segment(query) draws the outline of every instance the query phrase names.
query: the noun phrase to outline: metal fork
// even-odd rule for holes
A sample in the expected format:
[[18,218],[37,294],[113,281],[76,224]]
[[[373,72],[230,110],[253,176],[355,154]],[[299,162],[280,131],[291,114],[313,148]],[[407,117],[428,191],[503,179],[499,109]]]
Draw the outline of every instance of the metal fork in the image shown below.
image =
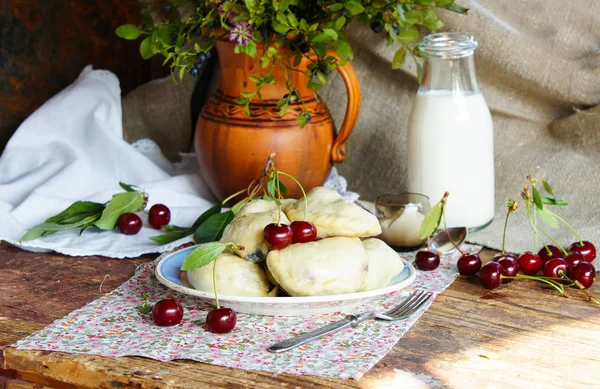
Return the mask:
[[379,319],[389,321],[394,321],[403,319],[409,317],[428,301],[433,295],[426,291],[415,291],[396,306],[389,310],[383,313],[379,313],[372,311],[356,315],[348,315],[343,319],[307,333],[281,341],[270,346],[267,350],[271,352],[283,352],[299,346],[326,335],[337,332],[349,327],[357,327],[359,323],[369,319]]

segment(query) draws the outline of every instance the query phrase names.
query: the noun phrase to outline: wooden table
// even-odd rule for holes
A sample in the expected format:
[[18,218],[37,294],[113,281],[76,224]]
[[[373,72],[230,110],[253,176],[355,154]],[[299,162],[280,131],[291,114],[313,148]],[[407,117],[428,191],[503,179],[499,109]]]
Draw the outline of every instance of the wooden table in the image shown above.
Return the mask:
[[[108,292],[133,275],[136,265],[154,258],[148,257],[131,260],[117,260],[98,257],[70,257],[54,254],[38,254],[26,252],[0,243],[0,388],[13,389],[38,388],[191,388],[247,388],[256,389],[279,388],[381,388],[588,388],[600,386],[600,307],[585,301],[582,294],[573,289],[570,298],[563,298],[539,283],[517,281],[493,291],[486,291],[473,279],[461,277],[436,299],[430,308],[385,357],[359,381],[326,379],[309,376],[277,375],[261,372],[237,370],[184,360],[165,363],[138,357],[113,358],[39,351],[19,351],[10,347],[12,343]],[[600,296],[600,286],[595,284],[591,291]],[[492,251],[483,251],[484,258],[490,258]]]

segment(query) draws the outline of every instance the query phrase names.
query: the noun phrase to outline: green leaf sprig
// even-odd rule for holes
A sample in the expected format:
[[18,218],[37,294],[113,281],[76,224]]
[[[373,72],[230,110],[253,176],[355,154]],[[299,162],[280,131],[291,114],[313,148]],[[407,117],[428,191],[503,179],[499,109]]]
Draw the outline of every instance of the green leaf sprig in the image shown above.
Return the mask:
[[120,215],[129,212],[136,212],[145,208],[148,199],[147,194],[140,189],[131,185],[119,183],[126,192],[120,193],[113,196],[111,200],[104,204],[87,201],[76,201],[67,208],[58,214],[49,218],[42,223],[35,226],[30,229],[21,237],[20,241],[27,241],[50,235],[60,231],[79,228],[81,232],[89,228],[94,227],[104,230],[110,230],[114,228]]
[[426,215],[420,227],[419,233],[422,240],[427,238],[429,247],[429,238],[437,231],[441,222],[444,211],[445,206],[449,193],[445,191],[445,193],[441,200],[433,207],[430,210]]
[[564,247],[557,242],[546,230],[537,223],[538,219],[549,228],[556,229],[560,228],[561,223],[573,232],[580,245],[584,245],[581,237],[577,232],[567,221],[557,214],[551,211],[546,205],[559,206],[565,206],[569,204],[566,201],[558,199],[554,193],[551,185],[546,180],[541,180],[544,189],[550,196],[542,196],[539,192],[536,186],[538,180],[532,178],[530,174],[525,175],[531,186],[531,193],[528,186],[521,192],[521,196],[526,202],[526,206],[530,223],[534,232],[534,252],[538,238],[549,253],[550,251],[547,245],[541,235],[543,235],[554,244],[566,255],[568,254]]
[[565,256],[569,254],[564,247],[558,242],[538,223],[538,219],[546,226],[553,229],[558,229],[561,223],[568,227],[574,234],[581,244],[583,244],[582,239],[572,226],[568,222],[558,215],[550,210],[546,205],[559,206],[565,206],[569,204],[566,201],[557,199],[550,184],[546,181],[542,180],[542,186],[549,196],[542,196],[537,188],[538,180],[534,179],[530,174],[525,175],[531,186],[531,192],[528,184],[521,193],[521,196],[525,202],[528,217],[534,233],[534,237],[533,250],[536,251],[536,245],[538,238],[549,253],[550,251],[542,235],[556,245]]
[[148,302],[149,298],[145,291],[142,295],[143,303],[140,305],[136,306],[136,308],[140,313],[144,314],[148,314],[152,312],[153,306],[149,305]]
[[[416,61],[419,75],[422,71],[418,58],[422,55],[416,46],[424,29],[434,32],[444,26],[436,11],[441,8],[464,15],[469,10],[457,4],[452,0],[413,0],[391,1],[351,0],[322,0],[309,2],[297,0],[233,0],[227,1],[203,0],[150,0],[143,12],[145,19],[142,26],[127,24],[116,29],[117,36],[129,40],[142,39],[139,49],[144,60],[158,54],[165,58],[163,64],[171,68],[172,79],[182,78],[188,73],[195,75],[207,53],[213,50],[216,40],[227,38],[232,29],[244,31],[245,39],[236,41],[235,53],[248,55],[258,60],[263,71],[248,78],[254,85],[253,90],[243,92],[235,102],[244,106],[247,115],[251,115],[250,102],[256,99],[262,99],[261,91],[264,86],[274,84],[273,69],[279,68],[284,74],[288,93],[282,97],[277,105],[283,117],[288,111],[288,106],[298,100],[304,107],[295,117],[302,128],[311,118],[304,102],[297,93],[297,87],[292,81],[298,71],[307,78],[307,87],[316,92],[329,83],[330,73],[354,58],[354,53],[348,41],[347,27],[353,21],[370,26],[374,33],[385,33],[388,45],[398,46],[391,65],[396,70],[403,66],[408,54]],[[300,69],[299,65],[304,59],[310,62],[307,69]],[[279,48],[285,48],[290,55],[281,55]],[[259,50],[260,43],[264,49]]]

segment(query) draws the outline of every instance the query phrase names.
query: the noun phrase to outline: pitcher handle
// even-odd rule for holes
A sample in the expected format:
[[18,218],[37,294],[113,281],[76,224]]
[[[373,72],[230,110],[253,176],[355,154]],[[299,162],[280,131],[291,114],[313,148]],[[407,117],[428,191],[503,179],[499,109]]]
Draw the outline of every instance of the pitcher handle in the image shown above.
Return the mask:
[[357,120],[360,108],[360,88],[358,79],[353,67],[348,61],[346,64],[337,68],[343,79],[347,90],[347,98],[348,100],[346,113],[343,122],[332,146],[331,157],[333,163],[339,163],[344,161],[346,157],[346,142],[352,132]]

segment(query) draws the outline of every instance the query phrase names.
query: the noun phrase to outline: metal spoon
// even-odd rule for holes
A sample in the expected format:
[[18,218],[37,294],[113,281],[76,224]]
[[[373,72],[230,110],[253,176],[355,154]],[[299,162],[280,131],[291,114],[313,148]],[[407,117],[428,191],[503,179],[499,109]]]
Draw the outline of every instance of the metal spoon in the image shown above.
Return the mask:
[[440,252],[441,253],[449,252],[455,249],[454,245],[459,246],[466,240],[468,233],[467,228],[463,227],[453,227],[447,229],[447,232],[443,230],[439,232],[432,237],[430,241],[430,246],[431,250]]

